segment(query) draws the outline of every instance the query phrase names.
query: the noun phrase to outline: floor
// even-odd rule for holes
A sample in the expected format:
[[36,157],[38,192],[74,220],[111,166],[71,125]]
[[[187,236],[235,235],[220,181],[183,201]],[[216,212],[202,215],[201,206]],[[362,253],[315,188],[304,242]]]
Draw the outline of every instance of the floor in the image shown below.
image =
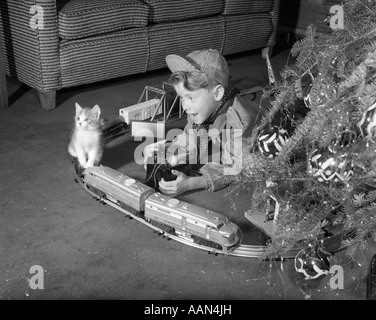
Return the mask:
[[[0,218],[0,300],[79,300],[83,299],[162,300],[349,300],[365,300],[368,265],[375,251],[371,245],[358,253],[354,262],[340,252],[331,258],[331,265],[339,265],[344,271],[342,287],[336,284],[335,274],[316,280],[306,280],[294,269],[294,259],[283,259],[279,261],[266,261],[261,259],[209,254],[205,251],[163,238],[141,223],[127,218],[122,212],[94,200],[74,179],[73,171],[67,149],[69,131],[72,126],[75,102],[88,107],[99,104],[105,117],[117,114],[120,108],[136,103],[146,85],[156,85],[167,79],[169,71],[161,71],[60,91],[57,96],[57,109],[48,112],[41,109],[36,91],[8,78],[9,108],[0,110],[0,157],[2,165],[0,172],[1,185]],[[214,209],[226,214],[237,223],[241,224],[245,243],[260,244],[265,243],[265,235],[243,218],[247,207],[247,194],[233,193],[228,189],[217,193],[201,192],[182,196],[183,200]],[[241,90],[259,85],[265,85],[268,81],[266,65],[258,50],[228,57],[232,84]],[[144,168],[133,161],[133,151],[137,144],[128,136],[123,136],[107,145],[102,163],[141,180],[145,178]],[[276,50],[271,61],[276,74],[289,60],[289,50]]]

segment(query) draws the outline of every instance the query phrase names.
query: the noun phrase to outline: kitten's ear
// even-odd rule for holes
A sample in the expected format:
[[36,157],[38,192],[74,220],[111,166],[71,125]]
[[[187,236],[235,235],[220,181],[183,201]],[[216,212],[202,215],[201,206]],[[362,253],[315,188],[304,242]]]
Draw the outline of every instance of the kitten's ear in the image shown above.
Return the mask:
[[75,106],[76,110],[76,114],[82,110],[82,107],[76,102]]
[[95,113],[97,118],[99,119],[101,112],[101,110],[99,106],[97,105],[96,105],[90,110],[94,113]]

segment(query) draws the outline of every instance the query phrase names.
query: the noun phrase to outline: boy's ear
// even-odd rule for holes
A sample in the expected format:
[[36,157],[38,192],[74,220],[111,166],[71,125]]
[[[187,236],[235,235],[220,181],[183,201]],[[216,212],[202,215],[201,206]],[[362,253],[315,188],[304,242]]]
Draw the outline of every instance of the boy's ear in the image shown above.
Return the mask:
[[214,96],[216,101],[221,101],[225,93],[225,87],[224,89],[223,85],[219,84],[213,89]]

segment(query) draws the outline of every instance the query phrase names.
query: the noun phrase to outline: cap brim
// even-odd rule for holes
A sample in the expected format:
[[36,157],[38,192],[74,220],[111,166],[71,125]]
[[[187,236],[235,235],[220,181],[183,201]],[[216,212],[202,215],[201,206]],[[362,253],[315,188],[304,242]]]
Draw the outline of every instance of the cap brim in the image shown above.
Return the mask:
[[180,56],[174,54],[170,54],[165,57],[166,63],[171,72],[182,71],[193,71],[197,70],[194,66],[185,59]]

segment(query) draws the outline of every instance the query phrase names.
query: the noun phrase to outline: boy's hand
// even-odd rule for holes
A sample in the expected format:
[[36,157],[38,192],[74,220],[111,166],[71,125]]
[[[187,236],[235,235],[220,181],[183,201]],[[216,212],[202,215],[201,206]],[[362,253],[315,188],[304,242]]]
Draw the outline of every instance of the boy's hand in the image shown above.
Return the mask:
[[176,175],[177,179],[173,181],[166,181],[162,178],[159,182],[159,188],[162,193],[171,196],[176,196],[188,191],[192,190],[201,189],[206,189],[207,183],[204,177],[202,176],[191,177],[186,175],[182,172],[175,170],[171,170],[172,174]]
[[166,181],[162,178],[159,182],[159,188],[162,193],[171,196],[176,196],[190,190],[189,185],[189,179],[192,177],[189,177],[182,172],[176,170],[172,170],[171,173],[177,176],[177,179],[172,181]]

